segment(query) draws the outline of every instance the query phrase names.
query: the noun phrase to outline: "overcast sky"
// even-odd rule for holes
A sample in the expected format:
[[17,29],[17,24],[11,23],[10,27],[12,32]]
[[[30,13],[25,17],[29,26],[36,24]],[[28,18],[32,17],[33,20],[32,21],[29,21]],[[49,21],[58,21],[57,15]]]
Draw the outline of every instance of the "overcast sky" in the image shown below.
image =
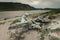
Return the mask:
[[60,8],[60,0],[0,0],[0,2],[18,2],[26,4],[28,4],[37,8]]

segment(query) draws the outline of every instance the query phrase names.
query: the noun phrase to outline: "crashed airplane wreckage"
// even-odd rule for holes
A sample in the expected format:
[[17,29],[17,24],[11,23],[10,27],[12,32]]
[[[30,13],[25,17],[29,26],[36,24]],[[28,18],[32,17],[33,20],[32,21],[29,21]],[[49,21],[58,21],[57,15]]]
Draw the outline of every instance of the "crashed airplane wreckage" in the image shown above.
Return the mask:
[[9,30],[19,28],[23,28],[25,32],[25,30],[30,30],[41,29],[41,27],[45,24],[47,24],[51,22],[49,21],[45,21],[45,19],[42,19],[38,17],[39,18],[34,19],[30,19],[26,16],[28,16],[28,13],[24,15],[21,17],[21,22],[17,24],[13,25],[10,25],[9,29],[8,27]]

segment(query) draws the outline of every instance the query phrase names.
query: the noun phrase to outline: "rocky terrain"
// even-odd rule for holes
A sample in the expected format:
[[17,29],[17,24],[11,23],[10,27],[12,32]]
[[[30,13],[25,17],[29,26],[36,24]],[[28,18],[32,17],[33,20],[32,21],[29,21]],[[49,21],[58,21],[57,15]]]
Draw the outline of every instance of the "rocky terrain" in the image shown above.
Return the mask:
[[[42,13],[28,14],[26,14],[21,17],[17,17],[12,19],[8,19],[6,20],[0,21],[0,36],[1,34],[0,39],[3,40],[60,40],[60,10],[53,10],[48,12]],[[23,20],[23,21],[22,22],[22,20]]]

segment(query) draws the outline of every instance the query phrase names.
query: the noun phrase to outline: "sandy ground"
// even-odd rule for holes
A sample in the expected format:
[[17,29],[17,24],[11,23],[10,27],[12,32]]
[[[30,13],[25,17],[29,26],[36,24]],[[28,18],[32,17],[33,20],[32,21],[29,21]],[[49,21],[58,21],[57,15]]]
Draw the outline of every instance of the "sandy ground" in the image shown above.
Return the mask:
[[37,31],[31,30],[33,31],[31,31],[27,33],[25,33],[25,37],[24,40],[39,40],[39,35]]
[[[17,18],[9,19],[5,21],[5,20],[3,21],[2,22],[7,22],[5,23],[6,24],[0,25],[0,40],[10,40],[8,39],[9,37],[8,37],[8,28],[10,24],[14,20]],[[26,37],[25,38],[24,40],[38,40],[39,38],[38,38],[38,32],[37,31],[30,31],[30,33],[27,33],[25,34]],[[56,21],[57,23],[55,23],[54,22],[51,25],[49,25],[52,29],[54,29],[58,27],[60,28],[59,26],[60,26],[60,19],[59,18],[57,20],[53,20],[53,21]],[[8,22],[8,21],[11,21],[11,22]],[[1,22],[1,21],[0,21]],[[59,34],[60,34],[60,33]],[[60,36],[59,36],[60,37]]]
[[7,23],[3,25],[0,25],[0,40],[8,40],[8,33],[7,35],[9,24],[11,23]]
[[[8,40],[8,28],[11,23],[13,20],[18,19],[16,18],[12,18],[14,19],[10,19],[1,21],[0,22],[5,22],[5,24],[0,25],[0,40]],[[9,22],[10,20],[11,22]]]

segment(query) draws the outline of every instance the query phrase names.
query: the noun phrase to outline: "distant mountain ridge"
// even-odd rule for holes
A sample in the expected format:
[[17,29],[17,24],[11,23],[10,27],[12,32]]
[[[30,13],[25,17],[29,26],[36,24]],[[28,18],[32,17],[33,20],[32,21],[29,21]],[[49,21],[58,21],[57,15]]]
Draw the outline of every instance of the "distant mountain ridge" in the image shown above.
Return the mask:
[[0,11],[8,11],[19,10],[34,10],[35,8],[27,4],[18,3],[14,2],[0,2]]

